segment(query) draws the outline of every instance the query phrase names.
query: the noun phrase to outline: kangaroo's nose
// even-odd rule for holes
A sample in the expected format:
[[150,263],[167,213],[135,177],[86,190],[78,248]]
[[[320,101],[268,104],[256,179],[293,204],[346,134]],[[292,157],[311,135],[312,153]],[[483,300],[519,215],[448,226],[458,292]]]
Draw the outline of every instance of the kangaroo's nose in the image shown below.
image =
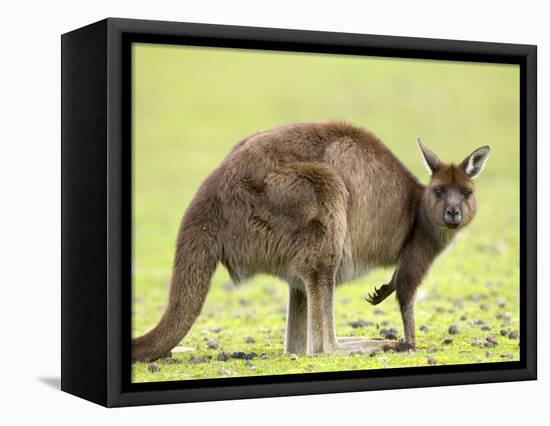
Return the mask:
[[446,208],[444,215],[444,220],[447,225],[457,225],[461,222],[462,218],[461,212],[460,211],[457,207],[453,206]]
[[456,207],[449,207],[448,209],[447,207],[446,214],[449,216],[453,218],[461,213],[459,211]]

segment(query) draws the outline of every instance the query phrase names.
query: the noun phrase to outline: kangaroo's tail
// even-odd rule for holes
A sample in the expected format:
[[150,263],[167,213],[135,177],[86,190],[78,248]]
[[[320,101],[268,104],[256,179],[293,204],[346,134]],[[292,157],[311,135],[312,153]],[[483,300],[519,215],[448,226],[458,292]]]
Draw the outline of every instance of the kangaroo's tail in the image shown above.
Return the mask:
[[217,246],[214,235],[216,231],[212,225],[205,218],[209,214],[195,204],[187,212],[184,218],[179,232],[172,275],[168,305],[159,323],[151,330],[143,336],[136,338],[132,341],[132,361],[154,360],[166,356],[181,340],[187,333],[200,313],[210,286],[210,281],[218,262]]

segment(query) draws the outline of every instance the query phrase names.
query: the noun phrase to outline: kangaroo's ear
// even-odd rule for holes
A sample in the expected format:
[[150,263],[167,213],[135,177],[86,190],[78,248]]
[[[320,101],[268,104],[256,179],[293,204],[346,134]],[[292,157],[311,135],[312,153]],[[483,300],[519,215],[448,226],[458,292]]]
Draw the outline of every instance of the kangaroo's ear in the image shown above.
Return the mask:
[[422,144],[421,140],[418,136],[416,140],[422,153],[425,165],[430,175],[436,172],[441,166],[441,162],[437,156],[423,144]]
[[488,156],[490,151],[490,146],[484,146],[477,149],[467,157],[464,160],[461,165],[468,176],[472,179],[476,178],[480,174],[484,167]]

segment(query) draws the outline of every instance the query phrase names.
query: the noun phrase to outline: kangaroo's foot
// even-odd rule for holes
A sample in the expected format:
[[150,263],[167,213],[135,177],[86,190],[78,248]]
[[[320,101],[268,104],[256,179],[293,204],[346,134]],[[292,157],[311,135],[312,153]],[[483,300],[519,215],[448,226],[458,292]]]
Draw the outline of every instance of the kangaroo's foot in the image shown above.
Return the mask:
[[391,350],[399,352],[404,352],[415,348],[415,345],[406,342],[377,339],[366,339],[359,337],[344,337],[342,338],[338,338],[338,345],[331,350],[328,350],[327,353],[336,354],[347,354],[356,352],[365,353],[376,351],[389,351]]
[[337,338],[338,343],[340,344],[354,342],[360,341],[366,339],[363,337],[357,337],[351,336],[353,337],[341,337]]

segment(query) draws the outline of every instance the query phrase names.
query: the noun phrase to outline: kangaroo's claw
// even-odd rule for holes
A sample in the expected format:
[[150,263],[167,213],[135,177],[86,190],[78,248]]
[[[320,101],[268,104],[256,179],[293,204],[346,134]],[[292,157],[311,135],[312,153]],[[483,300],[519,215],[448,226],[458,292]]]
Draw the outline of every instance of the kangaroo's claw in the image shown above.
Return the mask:
[[379,288],[375,288],[373,294],[369,293],[365,300],[369,303],[373,305],[377,305],[384,300],[396,290],[391,282],[383,285]]

